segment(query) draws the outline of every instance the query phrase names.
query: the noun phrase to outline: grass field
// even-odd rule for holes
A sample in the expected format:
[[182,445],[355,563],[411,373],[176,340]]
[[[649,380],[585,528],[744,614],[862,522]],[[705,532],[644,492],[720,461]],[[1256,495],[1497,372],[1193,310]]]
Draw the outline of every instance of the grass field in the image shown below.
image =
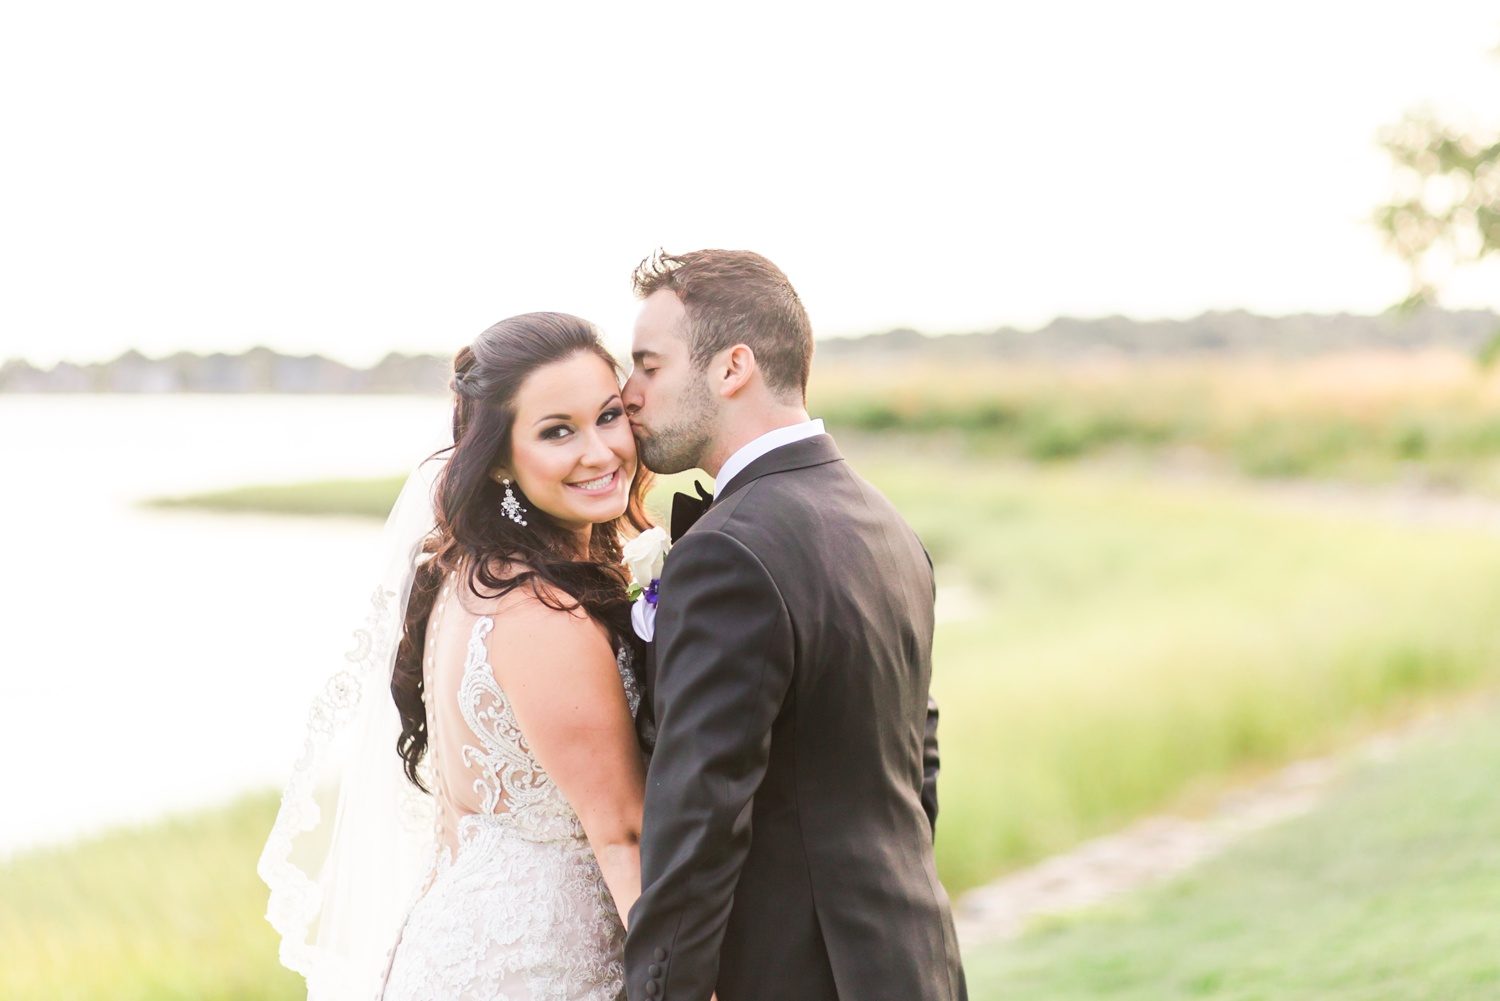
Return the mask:
[[1371,520],[1266,509],[1224,487],[1171,488],[1062,470],[1049,474],[911,462],[874,463],[864,468],[907,513],[935,556],[944,586],[969,588],[976,615],[940,628],[935,654],[935,691],[943,706],[943,811],[937,848],[943,879],[958,890],[1117,826],[1144,811],[1220,787],[1227,780],[1344,741],[1424,700],[1500,682],[1500,538],[1473,531],[1405,528]]
[[1456,351],[1337,354],[1305,359],[1183,358],[1148,361],[1099,360],[1052,364],[976,360],[965,367],[842,361],[818,370],[811,407],[837,429],[922,432],[949,428],[965,433],[988,452],[1042,462],[1057,462],[1110,451],[1187,455],[1254,477],[1325,477],[1369,481],[1412,478],[1495,491],[1500,482],[1500,369],[1486,369]]
[[[1165,887],[1071,918],[1046,920],[1018,941],[967,950],[966,965],[974,1001],[1164,1001],[1206,997],[1276,1001],[1476,1001],[1500,995],[1500,924],[1493,920],[1493,902],[1500,893],[1500,796],[1500,731],[1493,711],[1404,751],[1397,762],[1365,767],[1316,813],[1253,838],[1226,856]],[[78,848],[32,854],[0,871],[0,996],[12,1001],[64,998],[133,1001],[274,1001],[304,997],[301,979],[276,966],[274,935],[258,914],[264,898],[252,867],[276,804],[267,794],[227,808],[104,838]]]
[[78,846],[28,852],[0,866],[0,997],[10,1001],[276,1001],[306,998],[302,978],[278,966],[276,936],[263,917],[266,894],[254,868],[277,805],[277,797],[262,793],[226,807],[101,837]]
[[[1013,466],[923,437],[913,448],[899,442],[853,449],[858,466],[905,511],[934,554],[947,608],[968,614],[941,625],[937,642],[935,690],[943,706],[939,865],[954,893],[1169,803],[1181,804],[1291,758],[1342,743],[1421,704],[1500,683],[1500,537],[1470,529],[1413,529],[1370,519],[1268,508],[1224,485],[1172,485],[1078,466]],[[274,805],[265,798],[164,828],[15,860],[0,870],[0,998],[179,998],[279,997],[298,983],[277,967],[253,866]],[[343,484],[336,505],[317,487],[278,492],[282,510],[383,511],[397,483]],[[81,916],[87,891],[96,917]]]
[[404,477],[374,480],[338,480],[249,486],[190,496],[161,498],[148,502],[148,506],[162,508],[193,508],[228,513],[258,513],[308,515],[349,515],[385,518],[404,482]]
[[1495,914],[1500,888],[1500,720],[1494,710],[1404,750],[1396,762],[1367,766],[1336,791],[1321,810],[1259,835],[1175,883],[1081,916],[1044,923],[1016,942],[970,950],[965,959],[974,1001],[1170,1001],[1203,997],[1274,1001],[1478,1001],[1500,997],[1500,924]]
[[[1500,537],[1468,529],[1415,530],[1374,520],[1269,509],[1222,485],[1171,486],[1083,469],[1007,466],[927,444],[925,459],[889,445],[865,448],[858,465],[908,516],[933,555],[944,591],[961,594],[970,616],[939,628],[934,689],[943,705],[943,811],[938,859],[945,882],[957,891],[1119,825],[1146,810],[1348,738],[1423,700],[1500,682],[1500,638],[1489,625],[1500,618]],[[384,510],[400,481],[339,484],[337,497],[352,512]],[[278,504],[322,512],[333,507],[315,483],[281,491]],[[659,515],[679,478],[668,478],[651,500]]]

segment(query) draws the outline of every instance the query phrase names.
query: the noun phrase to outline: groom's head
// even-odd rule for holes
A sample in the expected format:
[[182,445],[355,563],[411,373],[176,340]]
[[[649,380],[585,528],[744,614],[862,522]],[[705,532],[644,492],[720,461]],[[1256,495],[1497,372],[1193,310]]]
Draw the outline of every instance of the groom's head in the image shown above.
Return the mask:
[[634,368],[622,395],[633,423],[643,462],[654,471],[668,473],[696,467],[714,468],[727,457],[736,428],[750,427],[804,410],[813,346],[812,327],[798,295],[783,272],[765,257],[748,251],[709,249],[679,255],[655,254],[639,264],[633,276],[635,296],[644,301],[635,328],[632,354]]

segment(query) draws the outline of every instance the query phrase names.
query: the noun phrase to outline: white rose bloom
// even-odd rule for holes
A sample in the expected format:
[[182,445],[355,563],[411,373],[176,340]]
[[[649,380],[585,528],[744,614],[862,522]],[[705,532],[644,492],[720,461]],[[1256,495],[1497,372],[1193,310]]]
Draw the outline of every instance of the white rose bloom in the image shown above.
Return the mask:
[[633,582],[647,588],[652,580],[660,578],[666,555],[672,543],[665,528],[655,527],[641,534],[626,544],[622,551],[622,557],[631,574]]

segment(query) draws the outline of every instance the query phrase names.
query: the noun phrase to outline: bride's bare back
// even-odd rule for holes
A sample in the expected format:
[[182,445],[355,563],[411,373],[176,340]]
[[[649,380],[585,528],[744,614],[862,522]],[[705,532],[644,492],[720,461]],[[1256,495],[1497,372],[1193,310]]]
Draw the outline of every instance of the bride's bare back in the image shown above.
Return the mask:
[[640,697],[626,654],[612,649],[607,630],[580,611],[559,611],[542,602],[525,585],[498,599],[477,599],[460,578],[446,580],[430,615],[422,669],[428,742],[424,773],[437,802],[437,858],[396,945],[384,991],[385,1001],[428,999],[505,999],[515,1001],[612,1001],[623,996],[621,911],[627,911],[639,891],[637,849],[644,772],[632,722]]

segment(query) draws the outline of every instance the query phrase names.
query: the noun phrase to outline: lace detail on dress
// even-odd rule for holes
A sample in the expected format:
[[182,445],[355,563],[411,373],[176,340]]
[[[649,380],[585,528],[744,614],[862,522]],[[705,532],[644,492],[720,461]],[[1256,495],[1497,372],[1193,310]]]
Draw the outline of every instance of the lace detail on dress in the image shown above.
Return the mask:
[[[601,871],[574,811],[531,753],[504,692],[496,680],[485,645],[494,620],[480,616],[470,633],[455,702],[436,699],[432,707],[442,728],[459,725],[446,714],[456,709],[473,738],[455,755],[434,762],[439,769],[462,765],[458,777],[472,777],[472,790],[480,797],[479,810],[456,821],[456,849],[441,847],[427,891],[414,903],[394,954],[384,992],[385,1001],[619,1001],[624,998],[623,928]],[[632,716],[641,698],[627,647],[616,660]]]
[[585,841],[536,843],[515,837],[515,830],[498,816],[472,814],[459,821],[457,856],[444,849],[440,854],[432,887],[414,908],[394,961],[385,995],[386,1001],[617,1001],[624,998],[623,929],[593,853]]
[[633,669],[633,659],[630,648],[626,646],[622,646],[617,653],[616,662],[623,684],[630,714],[633,719],[637,716],[642,697],[639,685]]
[[476,772],[472,789],[482,797],[481,812],[485,814],[507,814],[526,835],[536,840],[585,837],[582,827],[570,806],[532,755],[511,708],[489,665],[484,641],[494,625],[489,617],[481,617],[476,623],[469,641],[463,676],[458,689],[458,710],[480,744],[463,746],[462,762]]

